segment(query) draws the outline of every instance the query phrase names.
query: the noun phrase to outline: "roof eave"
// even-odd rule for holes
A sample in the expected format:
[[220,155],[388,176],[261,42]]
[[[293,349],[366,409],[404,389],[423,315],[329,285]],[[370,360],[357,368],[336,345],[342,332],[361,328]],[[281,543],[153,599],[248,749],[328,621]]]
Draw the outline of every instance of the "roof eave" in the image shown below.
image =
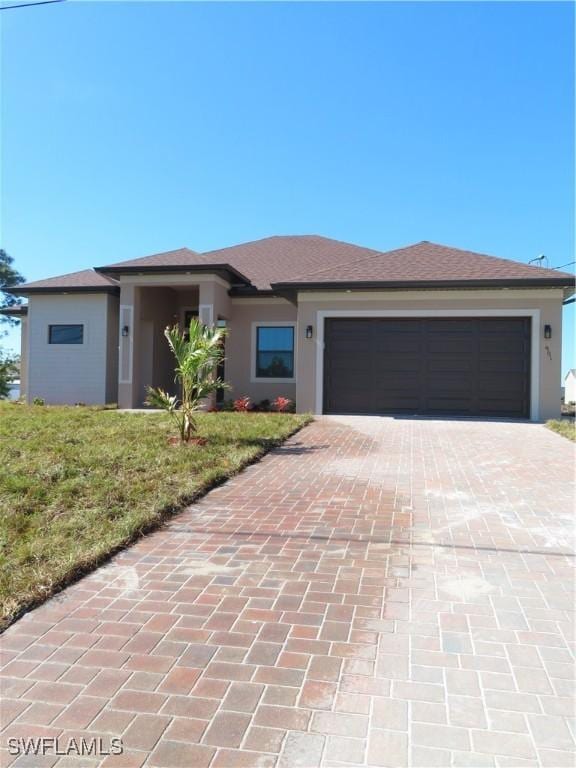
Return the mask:
[[11,317],[20,317],[28,315],[28,305],[16,305],[11,307],[4,307],[0,309],[0,315]]
[[6,292],[16,296],[28,296],[44,294],[98,293],[103,293],[115,295],[119,295],[120,291],[119,286],[112,285],[106,286],[60,286],[26,287],[19,288],[18,286],[4,289]]
[[531,278],[462,280],[406,281],[362,281],[298,282],[284,282],[272,283],[272,290],[279,291],[366,290],[393,289],[401,290],[412,289],[424,290],[437,288],[450,289],[464,288],[468,289],[483,288],[527,288],[536,287],[559,288],[574,287],[574,280],[570,281],[565,278]]
[[205,264],[201,265],[163,265],[141,266],[108,266],[94,267],[95,271],[101,274],[113,276],[141,274],[167,274],[171,273],[180,274],[216,274],[231,283],[238,282],[244,283],[249,286],[251,283],[250,279],[229,264]]
[[257,288],[256,286],[251,285],[249,286],[233,286],[230,290],[229,294],[231,297],[238,298],[244,297],[248,298],[255,297],[274,297],[278,295],[277,291],[270,288],[268,289]]

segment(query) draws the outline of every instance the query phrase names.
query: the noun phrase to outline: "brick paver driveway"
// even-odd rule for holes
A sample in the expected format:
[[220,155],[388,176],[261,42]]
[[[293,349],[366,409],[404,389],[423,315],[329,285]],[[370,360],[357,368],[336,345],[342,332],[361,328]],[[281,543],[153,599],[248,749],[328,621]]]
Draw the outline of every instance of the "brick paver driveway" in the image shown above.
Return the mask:
[[2,679],[4,737],[58,736],[61,750],[70,739],[122,737],[124,756],[81,760],[50,755],[14,764],[151,766],[195,768],[229,766],[294,768],[298,766],[566,766],[572,764],[573,665],[568,651],[573,622],[571,549],[573,445],[539,425],[351,417],[321,419],[276,451],[102,568],[14,625],[5,635],[6,661]]

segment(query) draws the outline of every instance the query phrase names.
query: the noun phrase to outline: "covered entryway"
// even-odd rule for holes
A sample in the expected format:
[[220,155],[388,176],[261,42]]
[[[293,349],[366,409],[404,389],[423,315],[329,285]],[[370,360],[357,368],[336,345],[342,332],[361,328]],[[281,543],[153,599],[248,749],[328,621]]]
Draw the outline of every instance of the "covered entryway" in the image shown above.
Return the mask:
[[324,413],[392,413],[476,416],[499,416],[527,418],[530,412],[530,317],[395,318],[373,317],[348,318],[326,318],[324,360]]

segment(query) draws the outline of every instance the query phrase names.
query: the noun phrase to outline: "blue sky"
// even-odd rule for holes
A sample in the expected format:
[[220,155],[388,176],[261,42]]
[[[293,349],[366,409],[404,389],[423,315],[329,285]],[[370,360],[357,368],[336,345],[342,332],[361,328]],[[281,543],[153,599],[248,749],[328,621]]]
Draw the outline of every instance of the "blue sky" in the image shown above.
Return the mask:
[[[525,261],[545,252],[552,267],[574,259],[574,124],[574,7],[567,2],[309,3],[68,2],[2,12],[2,244],[30,280],[187,245],[201,251],[274,234],[317,233],[385,250],[424,239]],[[574,366],[573,308],[566,310],[563,370]],[[2,343],[17,346],[14,332]]]

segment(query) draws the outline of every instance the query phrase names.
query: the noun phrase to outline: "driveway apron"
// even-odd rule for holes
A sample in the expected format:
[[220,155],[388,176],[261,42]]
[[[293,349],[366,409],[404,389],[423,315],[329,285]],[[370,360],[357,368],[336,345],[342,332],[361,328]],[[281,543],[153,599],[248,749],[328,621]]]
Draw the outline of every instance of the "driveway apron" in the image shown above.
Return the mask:
[[[1,679],[2,765],[155,766],[159,768],[290,768],[322,766],[551,766],[573,766],[574,663],[570,651],[573,623],[574,445],[538,424],[362,417],[322,417],[263,459],[85,578],[17,622],[4,634]],[[23,740],[43,737],[43,756],[10,755]],[[97,745],[89,756],[59,755],[82,741]]]

